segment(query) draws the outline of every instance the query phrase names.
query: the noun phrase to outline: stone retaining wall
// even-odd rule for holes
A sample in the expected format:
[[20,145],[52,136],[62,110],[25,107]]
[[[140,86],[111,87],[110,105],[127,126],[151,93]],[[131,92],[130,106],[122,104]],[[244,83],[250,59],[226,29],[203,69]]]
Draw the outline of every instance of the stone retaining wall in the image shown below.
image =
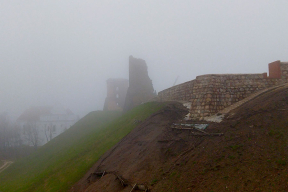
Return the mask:
[[191,102],[190,117],[194,119],[202,119],[203,117],[212,115],[236,102],[241,100],[254,93],[260,90],[277,85],[279,85],[287,82],[288,76],[288,63],[282,63],[279,61],[269,64],[269,68],[273,69],[275,74],[281,74],[281,77],[275,78],[267,77],[267,73],[259,74],[238,74],[208,75],[197,76],[194,80],[187,82],[181,84],[161,91],[158,95],[162,101],[174,100],[183,101],[187,101]]

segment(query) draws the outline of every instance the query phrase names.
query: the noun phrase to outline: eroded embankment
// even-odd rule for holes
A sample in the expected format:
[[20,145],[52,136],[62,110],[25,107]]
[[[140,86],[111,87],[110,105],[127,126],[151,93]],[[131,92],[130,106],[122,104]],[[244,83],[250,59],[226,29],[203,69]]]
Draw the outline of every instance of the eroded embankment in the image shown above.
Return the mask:
[[[249,191],[288,191],[288,152],[287,148],[288,138],[288,91],[285,87],[261,95],[227,114],[222,122],[210,124],[204,131],[208,133],[223,133],[223,137],[212,134],[195,134],[190,130],[177,130],[171,128],[171,124],[176,122],[185,116],[186,110],[181,104],[173,103],[161,111],[153,115],[145,121],[141,123],[128,135],[111,150],[102,157],[85,176],[70,191],[130,191],[135,184],[141,184],[153,191]],[[122,178],[124,183],[118,177]]]

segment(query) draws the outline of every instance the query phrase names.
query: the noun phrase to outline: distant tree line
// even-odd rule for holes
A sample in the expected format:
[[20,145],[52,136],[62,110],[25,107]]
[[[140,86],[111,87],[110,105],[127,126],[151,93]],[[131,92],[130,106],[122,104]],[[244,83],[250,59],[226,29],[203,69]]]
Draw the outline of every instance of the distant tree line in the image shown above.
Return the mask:
[[0,114],[0,159],[16,159],[25,156],[29,154],[33,151],[32,147],[27,146],[23,145],[23,141],[21,137],[21,133],[19,128],[15,123],[11,123],[8,117],[7,113],[4,113]]

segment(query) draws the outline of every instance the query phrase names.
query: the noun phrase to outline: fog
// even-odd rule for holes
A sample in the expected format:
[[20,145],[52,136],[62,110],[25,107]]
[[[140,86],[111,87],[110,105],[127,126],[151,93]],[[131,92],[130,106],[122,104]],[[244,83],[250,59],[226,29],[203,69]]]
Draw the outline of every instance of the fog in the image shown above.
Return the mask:
[[260,73],[267,72],[267,64],[276,60],[288,61],[288,56],[288,13],[286,9],[288,5],[288,1],[282,0],[243,0],[239,1],[185,0],[178,1],[160,0],[147,0],[143,1],[129,0],[118,1],[114,0],[104,0],[100,1],[92,0],[82,1],[60,0],[30,0],[20,1],[0,0],[0,92],[0,112],[8,112],[13,118],[17,118],[23,111],[31,106],[54,105],[62,105],[69,108],[75,113],[82,116],[93,110],[102,110],[106,94],[106,79],[111,78],[128,78],[128,59],[129,55],[146,60],[150,77],[157,92],[172,86],[175,80],[179,74],[177,84],[194,79],[198,75],[217,73]]

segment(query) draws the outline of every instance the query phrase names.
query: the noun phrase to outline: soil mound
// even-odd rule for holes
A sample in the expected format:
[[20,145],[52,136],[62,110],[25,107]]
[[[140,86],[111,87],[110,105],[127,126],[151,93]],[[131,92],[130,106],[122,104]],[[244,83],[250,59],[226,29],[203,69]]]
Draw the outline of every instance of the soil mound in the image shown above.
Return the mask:
[[177,129],[170,127],[174,123],[185,123],[182,120],[188,111],[179,103],[169,103],[163,110],[154,114],[145,121],[140,123],[134,130],[103,156],[79,182],[74,185],[71,191],[123,191],[131,191],[134,186],[134,191],[148,190],[153,191],[259,191],[288,191],[288,117],[288,91],[286,87],[268,92],[255,98],[229,113],[221,123],[215,123],[205,122],[210,125],[202,132],[189,129]]

